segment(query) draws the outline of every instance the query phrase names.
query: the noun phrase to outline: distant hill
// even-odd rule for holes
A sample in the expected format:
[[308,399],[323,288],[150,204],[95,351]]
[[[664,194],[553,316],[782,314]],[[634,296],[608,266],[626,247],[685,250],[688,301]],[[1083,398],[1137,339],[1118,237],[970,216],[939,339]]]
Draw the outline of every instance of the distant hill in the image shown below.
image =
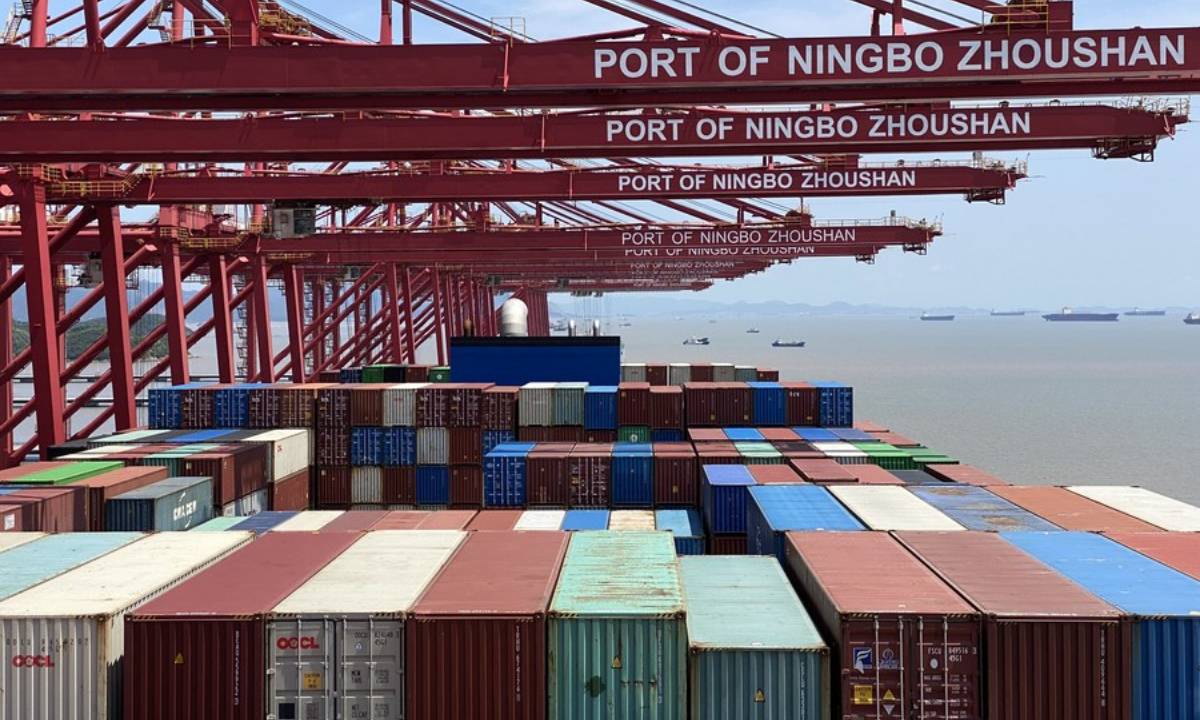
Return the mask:
[[[81,321],[67,331],[66,344],[67,360],[72,361],[80,357],[84,351],[107,333],[108,329],[107,321],[101,317]],[[165,317],[161,315],[148,314],[131,328],[131,341],[133,345],[140,343],[151,331],[162,323]],[[27,322],[14,322],[13,337],[14,353],[24,350],[29,344],[29,332]],[[148,358],[161,359],[168,354],[168,343],[165,337],[155,343],[148,354]],[[109,360],[109,352],[105,348],[97,358],[101,362]]]

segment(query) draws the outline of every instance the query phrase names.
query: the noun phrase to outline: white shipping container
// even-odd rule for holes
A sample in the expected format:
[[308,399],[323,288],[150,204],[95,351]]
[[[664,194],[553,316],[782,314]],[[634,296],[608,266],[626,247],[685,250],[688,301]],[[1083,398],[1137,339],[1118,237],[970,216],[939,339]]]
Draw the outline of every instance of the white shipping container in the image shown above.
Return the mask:
[[309,532],[318,531],[343,514],[345,511],[317,510],[300,512],[272,529],[271,532]]
[[622,382],[646,382],[647,372],[645,363],[628,363],[622,365]]
[[534,531],[556,531],[560,529],[566,514],[566,510],[528,510],[522,513],[513,530]]
[[734,364],[724,363],[712,363],[713,373],[713,382],[736,382],[736,372]]
[[668,365],[668,384],[679,386],[691,381],[691,365],[687,363],[673,363]]
[[427,387],[430,383],[404,383],[391,386],[383,391],[383,426],[393,426],[416,427],[417,392],[422,388]]
[[220,515],[224,517],[247,517],[268,510],[268,500],[267,489],[262,489],[249,495],[239,498],[233,502],[220,507]]
[[614,531],[647,530],[652,531],[656,530],[655,513],[651,510],[620,510],[611,512],[608,529]]
[[1181,532],[1200,532],[1200,508],[1159,494],[1141,487],[1131,486],[1072,486],[1068,489],[1080,495],[1168,531]]
[[962,526],[938,509],[901,486],[872,485],[868,486],[830,484],[825,487],[848,509],[871,529],[883,531],[954,531],[965,530]]
[[[404,617],[467,535],[460,531],[432,531],[416,532],[384,530],[368,533],[275,607],[266,625],[271,671],[268,677],[269,716],[279,718],[369,718],[373,720],[399,720],[405,716],[405,650]],[[293,649],[282,638],[310,638]]]
[[230,531],[215,533],[158,533],[132,543],[87,564],[0,602],[0,648],[4,654],[0,672],[0,720],[107,720],[121,717],[120,664],[124,648],[124,616],[131,610],[183,581],[251,540],[254,534]]
[[267,455],[268,477],[271,482],[277,482],[309,468],[314,463],[314,449],[312,441],[312,431],[307,429],[278,429],[260,433],[250,437],[246,442],[262,443],[268,445]]
[[39,532],[5,532],[0,534],[0,551],[7,550],[41,538],[46,534]]
[[814,449],[822,452],[829,458],[843,465],[860,464],[870,464],[870,456],[864,451],[847,442],[833,441],[829,442],[812,442]]
[[449,444],[447,428],[438,427],[436,428],[417,428],[417,464],[422,465],[449,465]]
[[358,504],[368,503],[375,504],[382,502],[382,472],[381,468],[373,466],[354,467],[351,471],[351,502]]
[[584,422],[584,397],[588,384],[580,382],[563,382],[555,384],[554,398],[553,425],[558,426],[582,426]]
[[553,426],[554,408],[554,383],[535,382],[527,384],[520,388],[518,396],[518,407],[519,425],[524,426]]

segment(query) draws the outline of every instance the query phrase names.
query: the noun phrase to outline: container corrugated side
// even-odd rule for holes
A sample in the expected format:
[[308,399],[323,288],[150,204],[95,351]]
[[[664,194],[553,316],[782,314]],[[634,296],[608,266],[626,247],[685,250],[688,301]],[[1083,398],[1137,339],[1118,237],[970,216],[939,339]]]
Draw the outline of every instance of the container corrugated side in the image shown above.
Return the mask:
[[991,493],[983,487],[964,485],[939,485],[913,485],[906,489],[944,513],[969,530],[997,532],[1007,530],[1048,531],[1059,530],[1058,526],[1019,507]]
[[[0,602],[0,645],[4,654],[0,675],[0,716],[8,720],[51,718],[55,720],[104,720],[122,718],[122,661],[126,646],[124,628],[125,614],[246,543],[252,538],[248,533],[163,533],[129,544],[91,562]],[[43,657],[41,666],[13,663],[16,656]],[[44,666],[52,661],[55,667],[52,673]]]
[[775,559],[726,556],[682,557],[679,562],[688,631],[690,687],[690,716],[692,720],[759,720],[763,718],[786,718],[790,720],[821,720],[827,717],[829,685],[829,649]]
[[302,471],[314,463],[315,453],[311,429],[276,429],[253,435],[246,442],[263,443],[267,448],[268,476],[272,482],[278,481]]
[[123,494],[108,501],[105,506],[106,531],[180,531],[189,529],[212,518],[214,514],[212,480],[206,477],[172,477]]
[[448,429],[443,427],[423,427],[417,429],[417,465],[449,465],[449,438]]
[[827,488],[831,493],[870,529],[892,531],[904,530],[941,531],[957,531],[965,529],[944,513],[902,487],[889,485],[845,486],[832,485]]
[[1095,534],[1078,532],[1039,533],[1035,532],[1003,532],[1002,537],[1107,602],[1136,617],[1133,633],[1133,716],[1135,720],[1157,720],[1161,718],[1194,718],[1200,715],[1200,603],[1200,581],[1146,557],[1114,541]]
[[1083,496],[1166,530],[1180,532],[1200,532],[1200,508],[1188,504],[1159,494],[1144,488],[1129,486],[1071,486],[1070,490]]
[[141,533],[89,533],[85,532],[46,536],[30,533],[33,541],[10,547],[0,554],[0,599],[8,598],[36,585],[51,579],[144,537]]
[[344,514],[344,511],[316,510],[300,512],[271,529],[275,532],[311,532],[320,530]]
[[553,392],[553,425],[560,426],[584,426],[584,419],[585,391],[588,387],[587,383],[573,382],[561,382],[555,384]]
[[428,387],[428,383],[402,383],[390,387],[382,391],[383,397],[383,426],[395,426],[416,427],[417,391],[424,387]]
[[467,536],[463,531],[412,532],[383,530],[367,534],[275,606],[268,619],[268,712],[277,718],[331,717],[329,710],[337,707],[338,716],[400,720],[404,715],[407,674],[404,619],[422,593]]
[[529,383],[521,387],[518,399],[518,421],[521,426],[554,426],[554,383],[546,383]]
[[[682,597],[673,541],[667,532],[573,533],[550,610],[549,635],[549,719],[558,720],[675,720],[687,715],[686,644]],[[595,583],[597,577],[607,578],[605,583]]]

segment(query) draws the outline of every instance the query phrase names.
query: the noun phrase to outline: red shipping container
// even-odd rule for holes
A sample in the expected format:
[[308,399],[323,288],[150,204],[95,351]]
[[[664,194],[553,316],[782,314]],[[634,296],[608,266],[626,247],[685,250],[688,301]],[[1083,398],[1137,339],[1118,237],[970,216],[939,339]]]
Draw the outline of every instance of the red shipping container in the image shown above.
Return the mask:
[[575,443],[584,441],[584,431],[582,427],[568,426],[525,426],[518,428],[517,437],[519,442],[554,443]]
[[519,388],[508,386],[492,386],[482,392],[481,401],[481,413],[482,427],[487,430],[511,430],[517,427],[517,408]]
[[990,492],[1019,506],[1057,525],[1065,530],[1112,533],[1119,532],[1159,532],[1160,528],[1060,487],[1036,486],[988,486]]
[[873,432],[869,434],[874,436],[878,441],[890,444],[897,447],[918,447],[920,443],[899,434],[891,432]]
[[264,716],[267,667],[265,614],[361,537],[361,533],[321,533],[269,533],[126,616],[125,626],[124,689],[125,720],[260,720]]
[[[337,428],[347,431],[350,426],[350,406],[351,390],[356,386],[352,385],[331,385],[318,390],[315,411],[315,420],[318,428]],[[319,429],[317,434],[320,439],[321,433]]]
[[714,370],[712,364],[706,363],[691,363],[690,378],[693,383],[711,383],[714,379]]
[[[862,532],[792,532],[785,537],[786,562],[826,637],[833,640],[830,657],[835,717],[858,717],[864,720],[884,720],[892,715],[884,704],[894,700],[901,712],[894,717],[980,719],[982,706],[980,614],[887,533]],[[1034,713],[1026,717],[1050,718]],[[910,707],[899,706],[902,698]]]
[[714,428],[694,428],[687,429],[688,437],[693,443],[727,442],[728,438],[722,429]]
[[684,427],[684,398],[683,389],[677,386],[663,386],[650,388],[650,426],[652,430],[675,429],[681,431]]
[[753,407],[753,390],[744,383],[730,382],[717,383],[716,395],[717,399],[716,410],[718,424],[727,427],[746,427],[754,424]]
[[0,496],[7,505],[20,506],[22,513],[22,524],[25,531],[37,531],[51,533],[86,531],[89,526],[86,512],[88,495],[85,487],[61,486],[59,487],[22,487],[13,492]]
[[539,447],[537,451],[530,454],[526,461],[526,504],[531,507],[553,507],[566,508],[570,502],[571,475],[570,450],[555,452],[544,451]]
[[72,487],[83,489],[86,496],[85,505],[85,515],[88,519],[86,529],[97,532],[106,531],[105,507],[108,500],[124,493],[141,488],[168,477],[169,472],[167,467],[149,466],[151,467],[125,467],[71,483]]
[[756,380],[760,382],[779,382],[779,372],[776,368],[762,367],[756,368]]
[[668,366],[665,364],[657,364],[646,364],[646,381],[652,386],[666,386],[668,383]]
[[387,511],[379,510],[352,510],[343,513],[321,529],[321,532],[357,532],[370,530],[387,515]]
[[1121,720],[1132,716],[1132,625],[1118,610],[992,533],[896,532],[899,541],[983,614],[985,635],[983,665],[987,672],[985,716],[991,720],[1024,720],[1028,718],[1054,718],[1064,720]]
[[789,464],[806,480],[813,483],[857,483],[856,477],[848,471],[846,467],[831,459],[792,459]]
[[799,382],[781,382],[785,395],[785,413],[787,424],[794,426],[819,426],[819,394],[816,388],[809,383]]
[[450,479],[449,502],[451,507],[481,508],[483,504],[483,468],[478,465],[460,465],[450,467]]
[[324,508],[333,508],[346,506],[351,503],[351,468],[341,466],[337,467],[320,467],[317,472],[316,494],[318,506]]
[[698,459],[693,451],[666,450],[660,451],[657,444],[654,449],[653,474],[656,506],[699,506],[698,485]]
[[456,427],[448,429],[449,459],[449,465],[481,465],[483,461],[482,447],[483,443],[483,432],[479,427],[473,428]]
[[709,536],[709,546],[708,553],[712,555],[747,555],[747,538],[745,534],[716,534]]
[[714,427],[719,427],[717,388],[717,384],[710,382],[689,382],[683,384],[685,399],[686,423],[689,428]]
[[578,445],[569,458],[569,506],[573,508],[608,508],[610,501],[612,466],[611,449],[604,451],[592,449],[582,449]]
[[926,472],[944,481],[980,486],[1008,486],[1007,482],[969,465],[953,464],[931,464],[925,466]]
[[[214,427],[215,419],[215,390],[208,388],[180,390],[181,427],[185,429],[205,429]],[[224,385],[223,387],[233,387],[233,385]]]
[[450,396],[448,409],[449,413],[447,427],[480,428],[483,423],[483,393],[494,385],[487,383],[463,383],[451,385],[454,389]]
[[776,464],[771,465],[750,465],[746,468],[757,484],[761,485],[778,484],[805,484],[806,482],[790,465]]
[[354,386],[350,393],[350,425],[356,427],[378,427],[383,425],[383,390],[390,388],[391,384],[360,384]]
[[433,512],[422,520],[417,529],[424,530],[465,530],[478,513],[474,510],[446,510]]
[[876,465],[867,464],[865,465],[846,465],[842,466],[846,471],[853,475],[859,484],[886,485],[901,485],[906,484],[899,477]]
[[384,467],[381,472],[382,476],[382,502],[387,505],[416,505],[416,490],[415,467]]
[[545,720],[548,660],[545,619],[568,543],[567,533],[478,532],[468,538],[421,597],[406,622],[408,662],[421,672],[407,672],[407,717],[428,720]]
[[1166,532],[1154,528],[1155,532],[1121,532],[1105,533],[1112,539],[1171,568],[1200,580],[1200,533]]
[[314,433],[316,444],[316,464],[323,466],[340,466],[349,465],[350,459],[350,427],[325,427],[317,429]]
[[466,528],[469,531],[512,531],[524,511],[520,510],[487,509],[479,512]]
[[429,511],[408,510],[388,511],[384,517],[373,526],[371,530],[408,530],[417,529],[421,523],[430,517],[433,513]]
[[322,383],[338,383],[340,380],[340,371],[336,370],[323,370],[318,373],[318,380]]
[[865,432],[872,433],[889,432],[888,428],[871,421],[864,420],[860,420],[853,423],[854,428]]
[[796,442],[801,440],[798,434],[789,428],[759,428],[759,432],[763,437],[764,441],[771,442]]
[[25,531],[24,514],[23,504],[16,504],[0,503],[0,532],[21,532]]
[[180,472],[186,476],[194,475],[213,477],[214,502],[219,505],[227,504],[265,488],[268,482],[267,471],[267,446],[262,444],[243,444],[239,445],[224,445],[207,452],[186,457],[180,460]]
[[434,385],[418,389],[416,393],[416,423],[418,427],[446,427],[446,417],[448,413],[449,401],[448,393],[444,389],[442,385]]
[[635,425],[648,426],[650,415],[650,384],[645,382],[621,382],[618,387],[617,411],[618,425],[623,426]]
[[743,458],[736,448],[732,443],[727,441],[719,443],[705,443],[697,446],[698,465],[713,464],[733,464],[738,465],[743,464]]
[[585,429],[582,436],[583,438],[582,442],[606,444],[618,442],[618,431],[614,430],[607,430]]
[[286,511],[290,510],[299,511],[310,509],[310,498],[311,476],[310,469],[306,469],[267,485],[268,495],[268,506],[270,510],[279,511]]

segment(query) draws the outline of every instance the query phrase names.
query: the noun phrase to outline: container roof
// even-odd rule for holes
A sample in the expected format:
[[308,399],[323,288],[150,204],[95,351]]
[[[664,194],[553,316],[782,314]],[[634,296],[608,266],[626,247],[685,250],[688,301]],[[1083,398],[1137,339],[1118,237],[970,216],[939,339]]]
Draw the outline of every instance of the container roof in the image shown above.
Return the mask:
[[945,514],[903,487],[892,485],[868,485],[864,486],[831,486],[828,490],[870,528],[877,530],[931,530],[950,531],[963,530],[962,526]]
[[1138,552],[1195,578],[1200,580],[1200,533],[1181,533],[1149,532],[1147,533],[1109,533],[1108,537]]
[[1058,531],[1058,526],[1003,499],[984,488],[968,485],[939,483],[935,485],[920,485],[909,488],[915,494],[949,516],[969,530],[988,531]]
[[1062,487],[1040,486],[989,486],[989,491],[1068,530],[1100,532],[1156,532],[1159,528],[1118,510],[1104,505]]
[[1167,530],[1182,532],[1200,532],[1200,508],[1191,505],[1140,487],[1126,486],[1072,486],[1070,490],[1083,496],[1132,515]]
[[524,616],[543,614],[548,608],[568,545],[568,534],[559,532],[474,531],[421,597],[412,610],[416,615],[497,615],[506,614]]
[[778,531],[803,530],[863,530],[864,526],[823,487],[814,485],[767,485],[752,487],[749,491],[751,500],[762,512],[771,528]]
[[614,617],[678,615],[683,609],[674,542],[671,534],[663,532],[608,532],[577,533],[572,536],[551,610],[561,616]]
[[141,533],[129,532],[90,533],[85,532],[52,535],[0,553],[0,599],[9,597],[97,558],[144,537]]

